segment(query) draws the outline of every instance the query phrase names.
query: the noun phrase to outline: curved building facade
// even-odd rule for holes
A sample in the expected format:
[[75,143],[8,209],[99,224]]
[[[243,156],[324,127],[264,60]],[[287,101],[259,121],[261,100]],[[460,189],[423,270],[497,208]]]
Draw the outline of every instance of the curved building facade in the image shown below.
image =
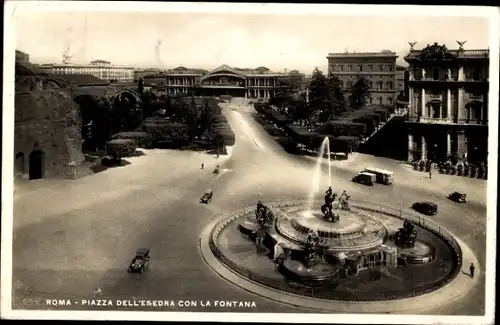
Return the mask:
[[198,95],[205,96],[212,96],[229,95],[233,97],[258,98],[267,99],[275,95],[280,87],[280,80],[286,74],[273,72],[263,66],[255,69],[244,69],[231,67],[223,65],[211,71],[180,67],[166,72],[144,76],[144,84],[149,86],[158,91],[167,94],[172,94],[187,93],[194,89]]

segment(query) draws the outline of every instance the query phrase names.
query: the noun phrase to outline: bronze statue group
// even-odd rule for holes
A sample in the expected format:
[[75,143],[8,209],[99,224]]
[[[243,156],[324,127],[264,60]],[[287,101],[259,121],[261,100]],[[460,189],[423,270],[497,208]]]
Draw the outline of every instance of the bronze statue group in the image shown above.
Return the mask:
[[335,192],[334,194],[331,185],[325,193],[324,202],[326,202],[322,205],[321,210],[324,215],[324,219],[330,222],[338,222],[340,217],[339,214],[333,213],[334,203],[338,196],[338,200],[336,206],[343,210],[350,210],[349,201],[350,197],[345,190],[339,196]]

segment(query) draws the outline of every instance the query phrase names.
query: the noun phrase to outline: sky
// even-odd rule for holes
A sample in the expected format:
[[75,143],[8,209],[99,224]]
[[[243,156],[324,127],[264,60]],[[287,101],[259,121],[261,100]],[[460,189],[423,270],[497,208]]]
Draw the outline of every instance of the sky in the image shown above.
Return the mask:
[[435,42],[446,45],[450,49],[459,47],[456,42],[466,40],[465,49],[483,49],[489,47],[489,22],[486,18],[462,17],[382,16],[315,15],[260,14],[224,13],[140,13],[118,12],[30,12],[18,10],[12,22],[17,34],[16,48],[29,54],[33,63],[61,63],[63,50],[68,47],[72,63],[86,63],[95,59],[107,60],[119,65],[129,65],[140,68],[173,68],[179,66],[195,68],[213,69],[223,64],[245,68],[264,66],[274,71],[299,70],[309,74],[316,66],[326,72],[328,52],[376,52],[389,49],[400,55],[396,63],[404,65],[403,57],[409,49],[408,41],[416,41],[416,50]]

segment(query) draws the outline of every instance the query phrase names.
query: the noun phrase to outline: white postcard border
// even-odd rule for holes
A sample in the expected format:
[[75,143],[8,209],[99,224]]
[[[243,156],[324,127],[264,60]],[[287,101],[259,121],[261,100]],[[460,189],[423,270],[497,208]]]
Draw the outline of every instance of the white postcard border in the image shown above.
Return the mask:
[[[3,120],[2,205],[1,298],[2,317],[13,319],[69,319],[102,320],[121,320],[224,321],[239,322],[242,318],[249,322],[346,323],[371,323],[378,324],[409,323],[430,324],[441,323],[464,324],[484,324],[493,322],[495,294],[496,228],[496,211],[497,185],[493,180],[497,180],[498,115],[500,24],[498,9],[485,7],[443,6],[334,5],[298,4],[179,3],[152,3],[138,2],[115,2],[57,1],[7,1],[4,8],[4,48],[9,50],[4,51]],[[411,315],[344,314],[232,313],[157,312],[107,311],[49,311],[11,310],[12,278],[13,185],[14,151],[14,90],[15,60],[14,53],[16,38],[13,22],[18,11],[26,12],[54,11],[123,12],[136,12],[153,11],[157,12],[224,13],[232,14],[245,13],[300,15],[373,15],[378,11],[378,15],[458,17],[482,17],[490,20],[489,125],[489,179],[487,185],[487,227],[486,248],[487,252],[486,273],[486,316],[433,316]]]

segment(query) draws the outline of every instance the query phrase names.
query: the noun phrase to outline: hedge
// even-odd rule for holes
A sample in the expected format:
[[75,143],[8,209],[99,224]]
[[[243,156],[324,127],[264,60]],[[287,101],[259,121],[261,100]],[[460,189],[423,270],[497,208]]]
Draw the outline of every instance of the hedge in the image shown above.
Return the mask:
[[152,144],[152,136],[146,132],[121,132],[112,136],[111,139],[129,139],[134,140],[137,146],[144,148],[151,148]]
[[123,157],[128,157],[133,156],[137,148],[135,141],[131,139],[115,139],[107,142],[106,145],[106,152],[115,159],[119,159]]
[[346,153],[356,151],[359,146],[360,142],[360,138],[355,136],[339,136],[330,141],[330,151],[333,152],[344,152]]
[[361,123],[365,124],[366,128],[366,132],[369,134],[373,133],[373,132],[375,129],[376,123],[371,117],[367,116],[363,116],[353,119],[353,122],[357,123]]
[[356,123],[352,121],[348,120],[335,120],[327,122],[318,129],[318,133],[338,136],[347,135],[354,136],[363,137],[367,135],[366,125],[362,123]]
[[146,132],[151,136],[152,142],[167,141],[172,141],[182,143],[189,141],[188,132],[188,126],[185,124],[177,123],[173,123],[167,120],[168,121],[162,120],[164,121],[147,122],[143,124],[142,129]]
[[277,124],[282,125],[289,124],[293,123],[293,120],[289,117],[287,116],[273,111],[270,115],[271,115],[272,120]]

